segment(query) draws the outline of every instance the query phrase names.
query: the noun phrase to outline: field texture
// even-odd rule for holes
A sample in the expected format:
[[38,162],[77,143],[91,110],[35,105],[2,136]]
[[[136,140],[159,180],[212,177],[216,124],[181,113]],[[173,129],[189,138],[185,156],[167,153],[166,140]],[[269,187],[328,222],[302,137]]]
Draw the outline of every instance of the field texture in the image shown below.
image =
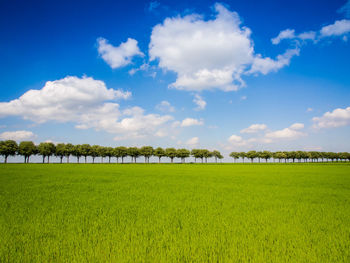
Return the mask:
[[73,164],[48,164],[9,164],[0,166],[0,262],[192,262],[350,262],[350,164],[321,164],[201,165],[177,165],[163,164],[159,165]]

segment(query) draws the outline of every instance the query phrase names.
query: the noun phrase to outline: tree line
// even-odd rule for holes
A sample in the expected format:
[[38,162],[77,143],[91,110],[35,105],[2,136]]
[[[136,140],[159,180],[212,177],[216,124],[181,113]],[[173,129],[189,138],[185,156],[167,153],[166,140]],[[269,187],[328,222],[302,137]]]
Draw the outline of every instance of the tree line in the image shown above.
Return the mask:
[[[18,144],[12,140],[0,141],[0,155],[4,157],[5,164],[9,156],[19,155],[24,157],[24,162],[28,163],[31,156],[36,155],[42,156],[42,162],[50,163],[50,157],[55,156],[59,158],[61,164],[64,159],[68,164],[71,156],[76,157],[78,164],[83,157],[86,164],[88,156],[92,158],[92,163],[94,163],[96,158],[101,158],[102,164],[107,157],[110,164],[112,156],[116,158],[117,163],[124,163],[125,157],[130,157],[132,162],[136,163],[138,157],[144,157],[144,162],[149,163],[150,158],[153,156],[158,158],[160,164],[162,157],[168,157],[173,164],[175,158],[179,158],[183,164],[188,157],[194,157],[196,163],[199,158],[203,164],[210,158],[215,158],[215,163],[219,159],[224,159],[220,152],[216,150],[212,151],[205,149],[196,149],[190,150],[186,149],[164,148],[159,147],[154,149],[152,146],[134,147],[126,147],[122,146],[114,147],[107,147],[96,145],[83,144],[77,145],[60,143],[56,144],[49,142],[43,142],[36,146],[32,141],[23,141]],[[235,163],[240,158],[244,163],[247,158],[251,163],[255,160],[268,162],[268,160],[272,159],[279,162],[285,162],[289,161],[296,162],[302,162],[333,161],[350,161],[350,153],[346,152],[334,153],[336,152],[302,151],[279,151],[275,152],[265,151],[250,151],[246,152],[231,152],[229,156],[232,157]]]
[[93,164],[96,158],[100,157],[102,164],[105,158],[107,158],[109,163],[111,162],[111,158],[115,156],[118,164],[120,159],[122,164],[124,162],[124,158],[131,157],[131,162],[136,162],[137,158],[144,157],[145,163],[149,163],[150,157],[154,156],[157,157],[160,163],[162,157],[169,157],[172,164],[175,158],[179,158],[183,164],[187,158],[193,156],[195,160],[199,159],[203,162],[207,162],[208,158],[214,157],[216,161],[223,158],[220,152],[216,150],[212,151],[205,149],[193,149],[193,150],[169,148],[164,149],[160,147],[154,149],[152,146],[134,147],[127,147],[121,146],[113,148],[96,145],[92,146],[88,144],[74,145],[70,143],[65,144],[63,143],[54,144],[50,142],[43,142],[36,146],[32,141],[23,141],[18,144],[12,140],[8,140],[4,141],[0,141],[0,155],[4,157],[4,162],[6,163],[9,156],[19,155],[24,157],[24,163],[29,163],[29,158],[33,155],[38,155],[42,156],[42,162],[50,163],[50,157],[55,156],[59,158],[61,164],[66,157],[66,162],[69,163],[70,157],[73,156],[77,158],[78,164],[83,157],[86,164],[87,158],[91,156]]
[[346,152],[338,152],[340,153],[332,152],[306,151],[279,151],[275,152],[265,151],[250,151],[246,152],[231,152],[230,155],[234,160],[235,163],[240,157],[243,162],[247,159],[252,162],[257,158],[259,163],[264,159],[266,163],[270,159],[278,160],[278,162],[284,161],[285,162],[289,161],[296,162],[294,161],[302,162],[300,161],[307,162],[318,162],[320,159],[322,162],[327,161],[350,161],[350,153]]

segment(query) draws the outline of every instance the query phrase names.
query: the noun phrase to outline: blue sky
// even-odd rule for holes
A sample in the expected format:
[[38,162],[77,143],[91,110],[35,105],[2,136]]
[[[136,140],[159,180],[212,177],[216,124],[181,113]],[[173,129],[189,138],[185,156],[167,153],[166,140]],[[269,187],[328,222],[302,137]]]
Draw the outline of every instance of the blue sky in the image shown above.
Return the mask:
[[107,146],[130,145],[144,145],[218,149],[225,153],[243,150],[299,150],[350,151],[350,115],[350,48],[350,2],[340,1],[80,1],[0,1],[0,28],[1,32],[0,53],[0,139],[6,139],[99,144]]

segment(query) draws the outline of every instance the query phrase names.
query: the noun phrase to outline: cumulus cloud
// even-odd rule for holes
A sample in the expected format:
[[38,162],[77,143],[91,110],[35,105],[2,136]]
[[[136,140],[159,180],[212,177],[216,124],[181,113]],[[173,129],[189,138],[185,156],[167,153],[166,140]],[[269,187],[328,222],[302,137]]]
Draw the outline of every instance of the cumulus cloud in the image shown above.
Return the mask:
[[[236,12],[232,12],[220,4],[216,4],[215,9],[217,14],[215,18],[210,20],[204,20],[202,16],[194,14],[183,17],[166,18],[163,23],[155,26],[152,31],[149,49],[150,61],[158,59],[160,68],[173,71],[177,74],[177,78],[175,82],[170,84],[169,87],[189,91],[197,91],[217,89],[225,91],[234,91],[245,85],[241,75],[260,72],[260,68],[264,72],[274,71],[290,63],[285,61],[291,58],[290,53],[277,58],[277,60],[269,59],[269,67],[274,69],[266,70],[263,66],[261,60],[265,60],[259,55],[255,55],[254,52],[253,42],[250,37],[251,33],[249,28],[241,26],[241,20]],[[250,72],[247,70],[255,63],[254,70]],[[278,65],[272,66],[274,62]],[[258,58],[257,62],[254,57]]]
[[287,30],[282,30],[277,37],[271,39],[271,42],[275,45],[279,44],[282,40],[288,39],[301,40],[315,40],[316,38],[316,32],[312,31],[305,32],[301,33],[298,35],[295,34],[295,30],[293,29],[285,29]]
[[316,128],[333,128],[345,126],[350,125],[350,107],[344,108],[346,109],[338,108],[336,109],[331,112],[326,112],[323,116],[319,117],[314,117],[313,120],[314,124],[313,127]]
[[196,94],[194,97],[193,102],[198,106],[194,109],[198,111],[206,109],[205,108],[207,103],[206,102],[200,95]]
[[192,118],[187,118],[182,121],[180,126],[183,127],[195,126],[199,126],[204,124],[203,120],[200,120]]
[[186,141],[186,145],[191,146],[189,147],[194,147],[199,145],[199,139],[198,137],[194,137]]
[[253,124],[247,128],[241,130],[240,132],[243,133],[256,133],[260,131],[262,131],[268,128],[267,127],[265,124]]
[[264,58],[259,55],[257,55],[254,59],[251,69],[250,68],[249,73],[261,73],[265,75],[271,72],[275,72],[282,68],[283,67],[289,65],[292,57],[298,55],[300,51],[298,47],[294,49],[288,49],[284,54],[280,55],[278,55],[276,59],[272,59],[268,57]]
[[242,138],[241,136],[235,135],[234,134],[232,135],[228,138],[228,141],[231,145],[236,146],[243,146],[247,144],[247,141]]
[[265,134],[265,138],[272,139],[295,139],[304,136],[306,136],[306,133],[299,131],[299,130],[304,128],[304,124],[300,123],[296,123],[290,126],[290,127],[275,131],[269,132]]
[[337,36],[341,36],[350,32],[350,20],[344,19],[343,20],[339,20],[334,22],[333,24],[322,27],[320,31],[320,37],[326,37]]
[[20,116],[27,120],[30,120],[36,123],[42,123],[50,121],[65,122],[75,123],[75,127],[79,129],[87,129],[92,128],[96,130],[102,130],[117,135],[116,138],[139,138],[147,136],[160,136],[164,127],[173,117],[168,115],[148,114],[140,107],[133,107],[123,110],[120,109],[120,105],[114,101],[120,99],[126,99],[130,97],[132,93],[107,88],[104,82],[90,77],[67,77],[63,79],[52,81],[48,81],[42,89],[38,90],[30,90],[23,94],[20,98],[7,102],[0,102],[0,117],[13,116]]
[[36,135],[32,132],[30,131],[21,130],[17,131],[10,131],[4,132],[0,134],[0,140],[12,140],[19,141],[30,140],[36,138]]
[[[102,111],[108,107],[110,108],[112,103],[101,105],[105,101],[120,99],[126,99],[131,96],[131,92],[125,92],[120,90],[108,89],[103,81],[97,80],[90,77],[83,77],[81,78],[69,76],[62,79],[53,81],[48,81],[42,89],[38,90],[29,90],[17,99],[7,102],[0,102],[0,117],[11,116],[21,116],[25,119],[30,120],[37,123],[41,123],[52,120],[60,122],[74,121],[78,121],[83,118],[92,113],[97,113]],[[118,108],[118,104],[114,104],[114,108]]]
[[139,50],[138,43],[135,39],[130,38],[125,42],[121,43],[118,47],[112,46],[114,45],[109,44],[107,40],[103,38],[99,38],[97,41],[98,45],[98,53],[107,64],[113,69],[125,66],[131,63],[134,56],[144,56],[144,54]]
[[164,112],[174,112],[175,110],[175,108],[167,101],[165,100],[161,102],[156,106],[157,111],[158,110]]

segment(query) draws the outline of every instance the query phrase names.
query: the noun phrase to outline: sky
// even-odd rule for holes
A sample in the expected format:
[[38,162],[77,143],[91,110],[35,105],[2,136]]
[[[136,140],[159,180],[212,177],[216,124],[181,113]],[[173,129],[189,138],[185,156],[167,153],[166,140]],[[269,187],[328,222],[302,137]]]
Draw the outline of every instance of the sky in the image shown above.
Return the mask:
[[31,140],[37,143],[47,141],[80,144],[85,143],[109,146],[140,146],[217,149],[226,155],[232,151],[265,150],[291,150],[350,151],[350,25],[350,1],[222,1],[32,1],[0,0],[0,140],[13,139],[17,141]]

